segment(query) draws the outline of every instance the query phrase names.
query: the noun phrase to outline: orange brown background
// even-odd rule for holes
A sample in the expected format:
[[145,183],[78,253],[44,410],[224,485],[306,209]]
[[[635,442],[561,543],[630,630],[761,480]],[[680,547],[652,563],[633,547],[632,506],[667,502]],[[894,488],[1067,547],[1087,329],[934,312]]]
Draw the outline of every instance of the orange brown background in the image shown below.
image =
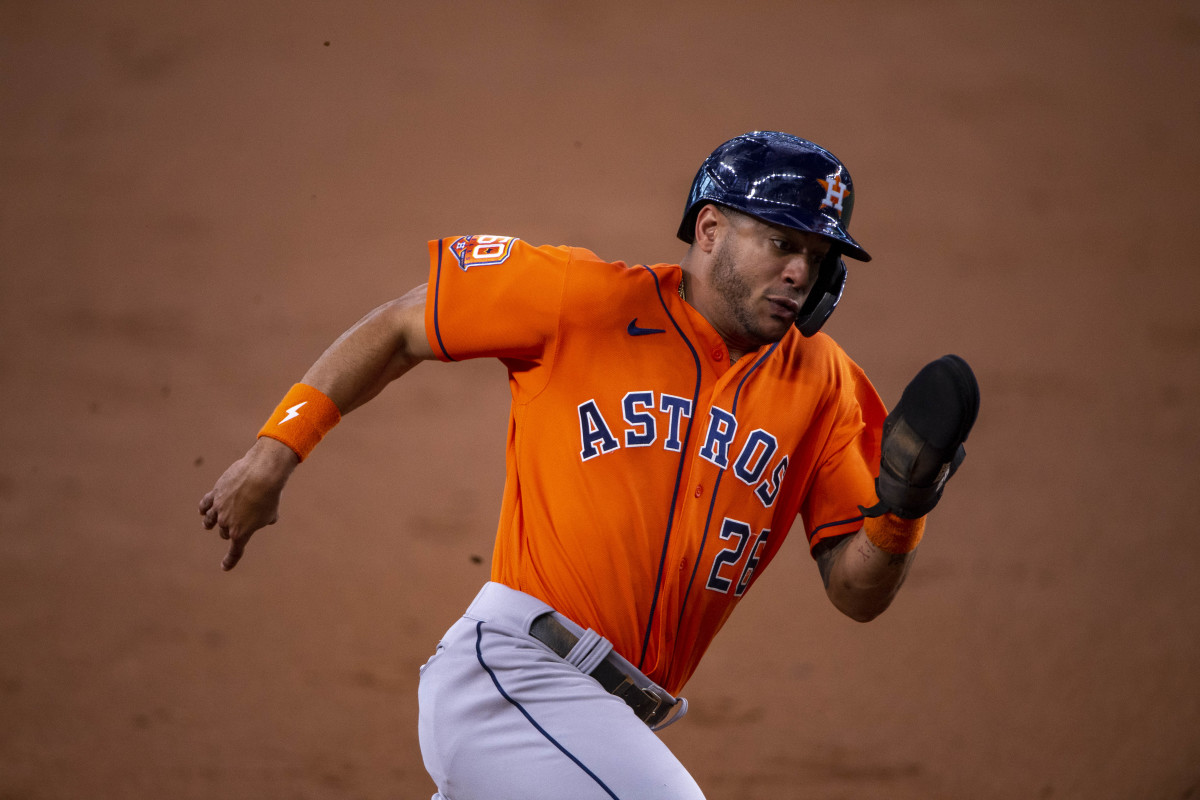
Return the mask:
[[416,749],[416,670],[485,577],[501,487],[507,388],[499,364],[425,365],[343,423],[292,479],[279,525],[257,536],[236,572],[219,572],[222,543],[201,527],[195,504],[322,348],[365,311],[423,281],[426,238],[487,232],[588,247],[612,261],[678,261],[684,249],[672,236],[697,164],[719,142],[752,128],[786,129],[826,145],[848,163],[859,191],[852,231],[876,258],[852,267],[846,298],[827,328],[866,369],[889,404],[926,360],[955,351],[975,365],[985,399],[966,462],[937,511],[909,582],[888,614],[862,627],[829,606],[798,533],[722,634],[687,690],[694,711],[664,737],[712,798],[1026,799],[1200,797],[1200,550],[1194,523],[1200,461],[1200,225],[1200,7],[1193,2],[914,2],[594,3],[205,2],[0,0],[0,769],[0,798],[427,798],[433,791]]

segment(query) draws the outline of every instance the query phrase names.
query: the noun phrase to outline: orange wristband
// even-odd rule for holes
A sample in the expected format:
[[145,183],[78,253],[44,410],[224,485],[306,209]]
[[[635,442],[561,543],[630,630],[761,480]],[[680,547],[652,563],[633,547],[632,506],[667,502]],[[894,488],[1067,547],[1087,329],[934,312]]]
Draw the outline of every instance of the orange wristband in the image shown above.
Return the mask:
[[341,413],[332,400],[319,390],[302,383],[296,383],[288,392],[259,432],[258,437],[264,436],[278,440],[294,451],[302,462],[327,432],[340,421]]
[[904,554],[915,550],[922,538],[925,527],[925,517],[914,519],[902,518],[889,513],[876,517],[869,517],[864,521],[863,530],[870,541],[884,551],[895,554]]

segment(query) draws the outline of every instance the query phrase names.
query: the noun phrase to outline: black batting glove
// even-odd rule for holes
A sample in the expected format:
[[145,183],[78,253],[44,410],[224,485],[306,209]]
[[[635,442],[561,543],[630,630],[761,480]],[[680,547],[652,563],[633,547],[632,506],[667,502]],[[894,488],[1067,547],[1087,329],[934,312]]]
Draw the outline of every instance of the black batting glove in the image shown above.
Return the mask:
[[980,391],[974,373],[966,361],[955,355],[946,355],[926,365],[906,387],[899,402],[886,418],[883,428],[880,471],[876,482],[877,504],[869,509],[859,506],[866,517],[877,517],[889,512],[899,517],[913,519],[925,516],[937,505],[946,483],[965,458],[964,443],[977,417],[980,400]]

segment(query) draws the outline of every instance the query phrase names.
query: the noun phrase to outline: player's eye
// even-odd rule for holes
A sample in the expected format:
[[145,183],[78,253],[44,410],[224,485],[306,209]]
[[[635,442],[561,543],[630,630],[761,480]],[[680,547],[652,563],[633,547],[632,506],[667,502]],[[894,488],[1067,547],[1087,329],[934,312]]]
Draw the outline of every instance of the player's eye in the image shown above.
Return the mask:
[[790,252],[794,249],[792,244],[789,240],[780,238],[773,238],[772,241],[777,249],[784,252]]

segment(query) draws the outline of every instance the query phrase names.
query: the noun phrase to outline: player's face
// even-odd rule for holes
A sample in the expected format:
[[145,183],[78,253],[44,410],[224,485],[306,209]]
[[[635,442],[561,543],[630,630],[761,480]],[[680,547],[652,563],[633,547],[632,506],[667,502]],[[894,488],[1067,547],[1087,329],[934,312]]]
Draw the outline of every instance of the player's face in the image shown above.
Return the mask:
[[751,217],[733,215],[727,218],[730,224],[714,251],[710,282],[719,295],[722,308],[715,323],[732,348],[748,351],[781,339],[795,322],[798,312],[818,274],[819,266],[829,250],[829,241],[815,235],[765,224]]

